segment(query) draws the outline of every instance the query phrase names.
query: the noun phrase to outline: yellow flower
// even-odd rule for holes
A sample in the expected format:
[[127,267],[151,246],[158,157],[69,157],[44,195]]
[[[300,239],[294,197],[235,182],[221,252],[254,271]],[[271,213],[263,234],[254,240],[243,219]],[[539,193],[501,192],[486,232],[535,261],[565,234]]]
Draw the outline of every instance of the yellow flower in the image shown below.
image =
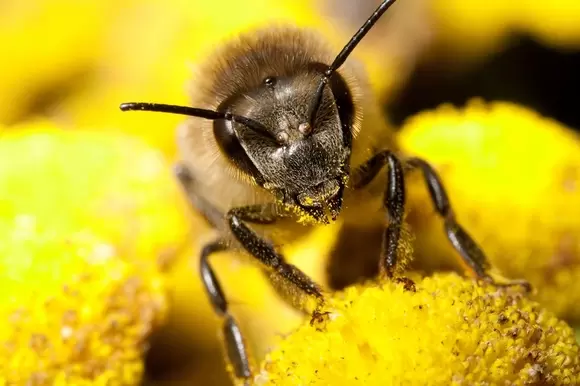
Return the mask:
[[580,2],[573,0],[558,0],[546,2],[541,2],[533,0],[521,0],[513,2],[512,13],[515,27],[531,34],[545,43],[556,48],[565,49],[574,49],[576,50],[580,48]]
[[188,237],[189,226],[181,194],[160,155],[130,138],[87,132],[64,132],[46,122],[33,122],[13,131],[4,133],[0,142],[0,247],[0,321],[0,384],[63,385],[122,385],[139,384],[143,370],[142,356],[146,349],[148,336],[163,320],[167,311],[166,283],[161,271]]
[[350,288],[332,297],[326,311],[330,313],[311,323],[305,323],[295,332],[281,342],[262,365],[262,371],[256,378],[256,384],[295,385],[299,384],[320,385],[409,385],[560,384],[574,385],[580,383],[580,351],[571,328],[534,302],[527,299],[519,292],[501,291],[491,286],[480,286],[455,274],[438,274],[416,282],[416,292],[399,284],[389,282],[379,286],[369,284]]
[[499,0],[484,1],[440,0],[430,0],[431,12],[437,47],[449,54],[456,60],[462,61],[466,59],[480,58],[500,49],[510,31],[511,3]]
[[2,42],[2,55],[3,59],[0,63],[0,71],[3,75],[0,85],[0,124],[13,123],[32,113],[38,113],[55,99],[62,98],[82,86],[96,69],[96,61],[102,54],[103,35],[109,25],[115,23],[118,15],[123,8],[118,2],[98,0],[72,1],[67,0],[4,1],[0,6],[0,38]]
[[574,0],[556,0],[548,2],[544,2],[533,0],[515,0],[511,1],[493,0],[478,1],[448,0],[429,0],[434,31],[437,36],[437,47],[451,52],[453,60],[485,56],[507,44],[509,36],[514,33],[529,34],[555,48],[580,49],[580,3]]
[[[438,110],[422,113],[409,120],[400,133],[398,139],[405,152],[424,158],[433,164],[440,173],[459,221],[482,246],[492,263],[504,276],[527,279],[538,290],[535,298],[562,318],[580,319],[580,243],[580,139],[575,133],[550,119],[544,118],[528,109],[507,103],[485,104],[475,101],[464,110],[442,105]],[[417,237],[417,253],[421,259],[420,267],[449,265],[455,255],[444,235],[441,221],[435,216],[425,188],[416,173],[412,178],[409,202],[417,204],[410,212],[409,218]]]

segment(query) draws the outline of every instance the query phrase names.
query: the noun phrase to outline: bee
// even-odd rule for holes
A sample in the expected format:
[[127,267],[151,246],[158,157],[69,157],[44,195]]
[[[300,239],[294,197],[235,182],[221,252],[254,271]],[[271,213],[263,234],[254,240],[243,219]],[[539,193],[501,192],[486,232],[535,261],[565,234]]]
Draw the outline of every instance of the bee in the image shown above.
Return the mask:
[[[422,173],[436,211],[442,219],[447,237],[470,269],[480,280],[493,281],[489,273],[489,265],[482,250],[456,220],[446,192],[435,170],[424,160],[399,154],[380,116],[360,67],[347,59],[358,44],[396,0],[384,0],[337,55],[323,37],[309,30],[293,27],[269,27],[243,34],[216,49],[193,82],[192,107],[152,103],[124,103],[119,107],[124,111],[135,110],[182,114],[190,117],[178,128],[178,142],[182,159],[176,167],[176,174],[193,206],[218,230],[221,236],[203,247],[200,256],[200,274],[207,294],[216,313],[223,317],[223,332],[228,358],[237,379],[248,380],[252,377],[249,357],[240,328],[228,309],[228,302],[210,262],[210,255],[237,245],[262,266],[322,305],[325,299],[321,287],[297,267],[287,262],[272,240],[259,233],[255,228],[273,226],[290,229],[290,238],[298,236],[306,224],[329,224],[340,216],[345,224],[381,227],[380,272],[391,279],[396,273],[398,248],[401,238],[405,209],[405,175],[414,169]],[[525,284],[521,281],[511,281],[505,285]]]

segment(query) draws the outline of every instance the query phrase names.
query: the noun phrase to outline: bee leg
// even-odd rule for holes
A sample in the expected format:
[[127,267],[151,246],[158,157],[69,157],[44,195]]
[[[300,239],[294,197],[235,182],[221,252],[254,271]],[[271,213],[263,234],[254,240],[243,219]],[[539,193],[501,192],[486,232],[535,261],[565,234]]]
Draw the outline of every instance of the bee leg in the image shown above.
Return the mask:
[[[244,223],[247,222],[257,222],[261,219],[256,214],[256,206],[247,206],[243,207],[233,208],[227,212],[226,219],[233,235],[246,251],[263,265],[267,268],[274,271],[284,279],[293,284],[305,294],[309,296],[313,296],[322,302],[323,297],[321,289],[318,285],[297,267],[285,261],[284,256],[278,253],[272,244],[261,238]],[[271,219],[267,215],[263,220],[267,221]]]
[[378,153],[354,171],[353,178],[354,188],[359,189],[370,183],[376,176],[383,166],[388,165],[388,176],[387,186],[383,200],[383,204],[386,209],[389,222],[387,227],[383,233],[380,265],[381,271],[385,273],[389,277],[393,277],[397,261],[397,251],[399,243],[405,208],[405,193],[404,172],[402,164],[398,158],[391,151],[385,150]]
[[[283,279],[288,280],[295,285],[306,294],[316,297],[319,301],[323,300],[321,289],[305,274],[296,267],[286,262],[282,255],[278,254],[272,245],[261,238],[244,223],[272,224],[278,217],[285,217],[284,213],[278,212],[274,204],[254,205],[231,209],[226,216],[196,192],[194,179],[185,165],[178,163],[175,167],[175,174],[185,191],[192,206],[201,213],[212,226],[218,229],[223,229],[224,216],[232,233],[242,246],[265,267],[276,271]],[[203,248],[200,259],[200,269],[203,285],[216,313],[224,318],[223,331],[229,361],[233,367],[236,378],[248,380],[251,375],[250,362],[240,329],[233,316],[229,313],[226,299],[222,289],[209,261],[209,255],[227,249],[227,243],[221,239],[208,244]]]
[[276,252],[275,248],[268,242],[259,237],[259,236],[244,223],[265,224],[273,224],[277,219],[288,216],[283,211],[279,211],[275,204],[252,205],[231,209],[225,216],[218,210],[197,193],[194,188],[194,181],[187,167],[182,164],[176,164],[175,173],[182,185],[193,207],[200,211],[213,226],[220,229],[220,225],[225,217],[227,222],[227,226],[237,240],[249,254],[255,258],[266,268],[272,269],[282,277],[298,287],[304,293],[322,300],[322,293],[320,287],[311,279],[294,265],[287,263],[282,255]]
[[405,163],[411,168],[417,168],[421,170],[431,198],[438,214],[443,218],[446,235],[452,245],[464,261],[479,279],[502,286],[523,286],[527,291],[531,291],[531,286],[527,281],[521,280],[512,280],[502,284],[495,283],[488,273],[490,265],[483,251],[473,239],[456,220],[455,215],[451,207],[447,194],[439,177],[436,172],[428,162],[418,158],[411,158]]
[[209,261],[210,255],[227,249],[227,244],[222,240],[217,240],[206,245],[202,250],[200,260],[200,272],[203,285],[214,310],[223,320],[223,324],[222,331],[226,350],[229,362],[233,368],[234,375],[237,379],[248,380],[251,376],[250,361],[241,331],[233,316],[228,312],[228,304],[225,295]]
[[[227,243],[223,240],[219,239],[204,245],[200,255],[200,274],[204,289],[211,303],[215,313],[223,319],[222,331],[228,362],[232,365],[235,378],[248,381],[251,375],[250,361],[241,331],[233,316],[229,313],[227,300],[209,260],[211,254],[227,250]],[[184,164],[175,164],[174,172],[192,206],[201,213],[211,226],[218,229],[223,221],[223,214],[196,192],[194,178]]]

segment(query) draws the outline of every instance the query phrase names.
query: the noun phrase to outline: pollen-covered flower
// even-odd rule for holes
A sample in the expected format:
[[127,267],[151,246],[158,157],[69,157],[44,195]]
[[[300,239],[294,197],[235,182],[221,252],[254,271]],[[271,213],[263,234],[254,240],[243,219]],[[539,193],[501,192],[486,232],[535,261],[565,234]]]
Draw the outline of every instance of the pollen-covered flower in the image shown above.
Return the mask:
[[479,284],[454,274],[438,274],[432,277],[417,280],[415,285],[390,282],[377,286],[373,284],[351,287],[331,298],[324,312],[286,338],[269,355],[262,365],[261,373],[255,378],[256,384],[289,385],[305,384],[316,385],[368,385],[403,384],[414,385],[561,384],[574,385],[580,383],[580,351],[571,328],[552,314],[517,291]]
[[147,339],[164,318],[167,310],[166,285],[163,269],[186,239],[189,229],[181,194],[158,153],[129,138],[88,132],[63,132],[44,122],[36,122],[3,134],[0,146],[0,279],[0,384],[57,385],[124,385],[139,384],[143,371],[143,355],[147,349]]
[[[537,290],[536,299],[561,317],[569,319],[580,319],[580,243],[580,139],[577,134],[553,120],[545,118],[530,110],[508,103],[485,104],[475,101],[464,110],[445,106],[433,111],[421,113],[409,120],[400,133],[398,139],[403,149],[409,154],[422,157],[433,164],[440,174],[460,223],[470,232],[483,248],[492,264],[503,276],[527,279]],[[414,208],[410,210],[409,219],[417,238],[416,248],[421,267],[441,267],[442,262],[450,263],[456,255],[444,235],[441,221],[436,215],[418,173],[413,175],[409,201]]]

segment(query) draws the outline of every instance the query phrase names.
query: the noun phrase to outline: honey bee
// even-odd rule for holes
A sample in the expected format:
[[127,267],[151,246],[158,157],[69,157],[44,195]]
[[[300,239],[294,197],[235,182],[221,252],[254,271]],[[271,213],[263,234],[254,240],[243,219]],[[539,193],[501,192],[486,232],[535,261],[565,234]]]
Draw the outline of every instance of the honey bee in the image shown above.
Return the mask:
[[[456,220],[447,195],[435,170],[424,160],[399,154],[380,118],[380,111],[372,96],[364,75],[354,60],[346,60],[358,44],[396,0],[384,0],[337,55],[322,36],[309,30],[288,26],[269,27],[243,34],[219,47],[200,70],[192,85],[192,107],[150,103],[122,103],[121,110],[142,110],[186,115],[190,117],[178,129],[178,139],[182,160],[176,167],[176,174],[192,204],[220,233],[222,237],[202,247],[200,262],[201,278],[214,309],[223,319],[223,332],[228,356],[236,379],[247,380],[252,377],[250,362],[240,328],[228,309],[228,303],[210,261],[210,255],[237,245],[266,269],[278,275],[285,282],[322,304],[324,300],[322,288],[297,267],[289,263],[277,249],[273,241],[257,231],[260,226],[273,225],[290,230],[290,238],[297,237],[306,224],[325,224],[335,221],[340,215],[344,223],[367,228],[381,227],[380,272],[391,279],[396,273],[398,247],[400,242],[405,210],[405,175],[415,168],[422,173],[437,213],[441,216],[447,237],[470,269],[481,280],[492,281],[484,253]],[[521,281],[510,281],[506,285],[525,284]]]

